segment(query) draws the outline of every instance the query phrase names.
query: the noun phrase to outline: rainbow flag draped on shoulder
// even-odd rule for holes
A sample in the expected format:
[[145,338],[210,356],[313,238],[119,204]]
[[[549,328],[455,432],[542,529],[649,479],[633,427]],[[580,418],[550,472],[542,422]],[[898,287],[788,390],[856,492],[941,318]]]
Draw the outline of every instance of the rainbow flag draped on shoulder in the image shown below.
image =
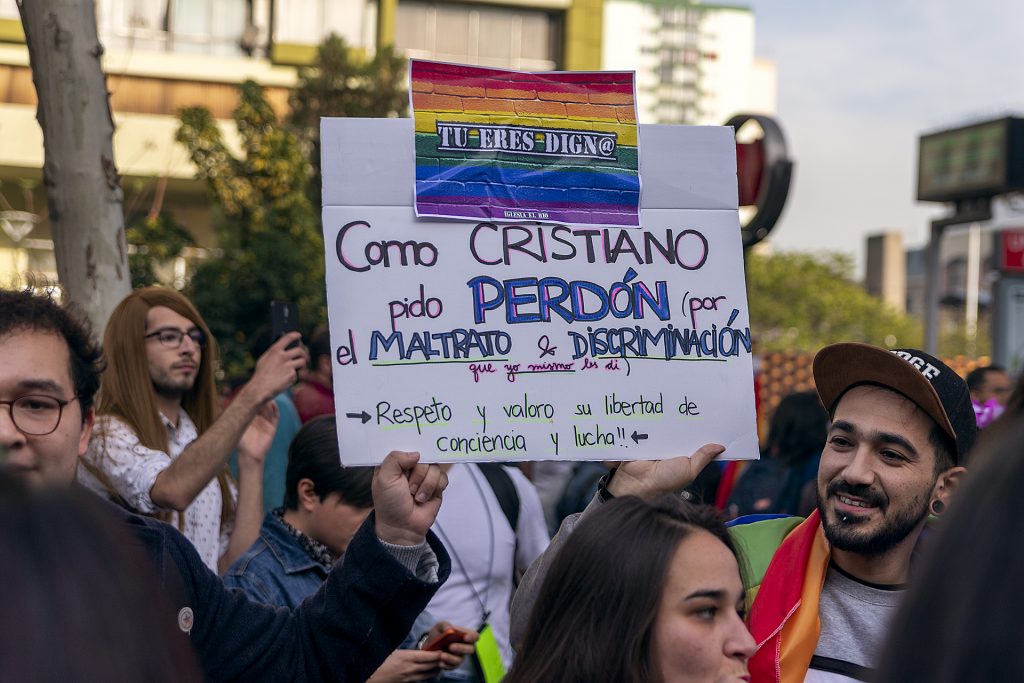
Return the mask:
[[416,216],[434,216],[510,222],[536,221],[628,227],[638,225],[640,185],[634,76],[633,72],[564,72],[528,73],[416,60],[411,61],[411,100],[416,132]]
[[751,634],[757,644],[757,650],[748,663],[752,683],[800,683],[804,680],[819,638],[820,628],[818,605],[830,558],[830,550],[822,529],[819,512],[815,511],[788,534],[773,554],[753,601],[748,622]]

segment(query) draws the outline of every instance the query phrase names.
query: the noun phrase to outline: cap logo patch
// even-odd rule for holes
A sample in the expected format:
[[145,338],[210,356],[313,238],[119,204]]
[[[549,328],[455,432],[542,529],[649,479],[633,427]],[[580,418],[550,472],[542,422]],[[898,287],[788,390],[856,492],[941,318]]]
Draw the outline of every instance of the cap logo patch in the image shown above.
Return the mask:
[[918,370],[930,381],[939,376],[940,370],[930,363],[919,357],[904,351],[893,351],[894,354],[902,358]]

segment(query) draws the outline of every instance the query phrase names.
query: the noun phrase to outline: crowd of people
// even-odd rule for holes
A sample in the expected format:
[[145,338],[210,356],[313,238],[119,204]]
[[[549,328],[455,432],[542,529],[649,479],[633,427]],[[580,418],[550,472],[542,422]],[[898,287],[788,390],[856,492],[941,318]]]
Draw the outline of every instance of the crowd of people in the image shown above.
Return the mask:
[[840,343],[823,348],[814,359],[815,390],[786,396],[772,415],[761,456],[734,481],[721,476],[717,443],[668,460],[525,468],[494,464],[425,465],[416,453],[390,452],[378,468],[343,467],[333,412],[329,337],[321,331],[306,348],[295,331],[258,345],[252,374],[222,401],[214,378],[218,345],[189,299],[172,290],[153,287],[135,291],[116,308],[99,342],[82,318],[44,293],[0,290],[0,578],[0,681],[455,681],[470,683],[757,681],[831,683],[862,681],[1008,681],[1019,679],[1013,587],[1024,565],[1011,501],[1024,470],[1024,381],[993,365],[963,377],[925,351]]

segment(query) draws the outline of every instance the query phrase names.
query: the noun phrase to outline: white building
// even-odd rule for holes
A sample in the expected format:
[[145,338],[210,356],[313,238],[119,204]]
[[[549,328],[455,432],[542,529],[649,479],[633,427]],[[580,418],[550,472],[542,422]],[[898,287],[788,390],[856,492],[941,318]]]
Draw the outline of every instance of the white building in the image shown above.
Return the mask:
[[636,70],[638,114],[641,123],[681,123],[720,125],[737,113],[775,114],[776,105],[776,75],[774,63],[754,57],[754,16],[749,8],[737,6],[706,5],[688,0],[606,0],[604,4],[604,34],[602,44],[602,68],[608,70]]

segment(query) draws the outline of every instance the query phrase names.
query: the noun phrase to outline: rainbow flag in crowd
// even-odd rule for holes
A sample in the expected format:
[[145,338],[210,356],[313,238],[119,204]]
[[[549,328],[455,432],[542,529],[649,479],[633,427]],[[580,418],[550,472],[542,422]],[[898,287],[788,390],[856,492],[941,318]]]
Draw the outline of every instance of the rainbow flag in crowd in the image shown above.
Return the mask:
[[633,72],[563,72],[529,73],[417,60],[411,60],[411,99],[416,135],[416,215],[507,221],[538,221],[609,226],[638,226],[640,185],[634,78]]

